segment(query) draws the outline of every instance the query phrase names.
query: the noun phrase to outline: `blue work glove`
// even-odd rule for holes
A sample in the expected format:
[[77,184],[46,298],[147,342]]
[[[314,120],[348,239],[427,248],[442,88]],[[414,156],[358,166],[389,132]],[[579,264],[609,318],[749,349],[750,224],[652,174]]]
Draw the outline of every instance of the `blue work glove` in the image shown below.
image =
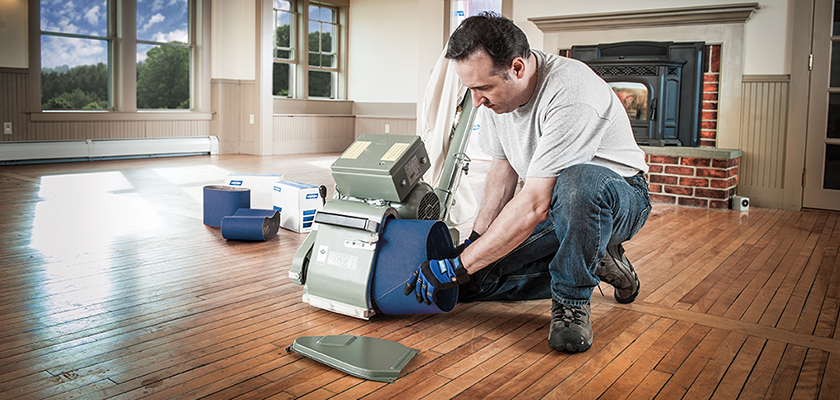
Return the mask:
[[450,257],[454,258],[459,256],[471,243],[477,240],[481,236],[477,232],[473,230],[469,238],[465,240],[462,244],[458,245],[453,251]]
[[435,260],[424,261],[417,269],[405,287],[404,294],[407,296],[414,292],[418,303],[425,302],[428,306],[436,302],[436,296],[439,291],[449,289],[465,283],[469,282],[470,276],[462,264],[459,257],[451,259]]

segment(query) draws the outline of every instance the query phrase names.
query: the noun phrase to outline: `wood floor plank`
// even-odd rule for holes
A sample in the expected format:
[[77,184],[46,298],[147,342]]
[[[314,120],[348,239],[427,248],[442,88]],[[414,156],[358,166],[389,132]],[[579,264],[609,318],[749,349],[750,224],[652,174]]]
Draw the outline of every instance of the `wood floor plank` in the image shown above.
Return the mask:
[[660,398],[664,399],[667,397],[657,397],[657,395],[665,384],[672,378],[671,374],[666,373],[654,370],[650,370],[644,377],[642,381],[627,398],[630,399],[649,399]]
[[[788,252],[796,239],[795,231],[793,227],[799,220],[799,218],[792,218],[787,225],[782,228],[774,241],[771,241],[770,246],[750,264],[755,268],[748,267],[747,273],[752,272],[752,276],[743,275],[745,284],[737,298],[731,304],[723,315],[725,318],[740,319],[751,305],[754,303],[758,293],[778,266],[780,261]],[[757,303],[759,307],[763,306],[767,303]]]
[[745,340],[743,345],[738,349],[738,353],[719,382],[710,399],[721,399],[719,400],[738,398],[746,381],[750,375],[754,365],[760,354],[767,340],[758,337],[750,336]]
[[786,348],[772,381],[768,389],[768,397],[773,398],[791,398],[797,382],[800,377],[800,372],[806,356],[806,349],[800,346],[788,345]]
[[[604,398],[627,398],[641,383],[645,377],[659,362],[691,327],[691,324],[667,319],[660,319],[656,324],[668,325],[667,329],[659,338],[655,337],[655,330],[651,339],[656,341],[645,351],[643,355],[630,365],[622,374],[609,388],[603,395]],[[643,346],[643,341],[640,340],[636,342]]]
[[[667,305],[673,304],[680,299],[691,289],[690,285],[701,281],[713,271],[715,266],[727,257],[729,253],[740,245],[737,229],[739,224],[726,221],[709,231],[707,240],[690,254],[680,260],[670,270],[681,271],[689,270],[692,272],[676,274],[649,296],[644,299],[649,302],[660,302]],[[729,230],[733,232],[728,235],[723,234]]]
[[[696,302],[699,295],[705,292],[714,282],[715,278],[709,279],[710,275],[720,276],[720,265],[730,258],[734,252],[744,244],[754,232],[754,225],[763,220],[754,218],[744,222],[729,224],[724,232],[731,232],[727,235],[719,235],[723,238],[718,242],[711,242],[707,243],[708,252],[707,256],[714,256],[699,259],[696,263],[705,262],[691,267],[694,272],[685,274],[678,280],[669,282],[671,291],[662,300],[662,304],[674,304],[679,301],[690,303]],[[693,297],[688,295],[694,291]]]
[[714,304],[719,303],[722,295],[726,294],[729,287],[735,280],[748,266],[751,259],[763,249],[758,242],[767,232],[772,225],[778,222],[783,213],[778,211],[757,222],[751,228],[750,235],[743,244],[730,254],[728,258],[722,262],[716,271],[708,276],[682,300],[695,303],[690,309],[699,312],[707,312]]
[[685,360],[711,330],[711,328],[700,325],[694,325],[688,331],[674,346],[660,362],[653,368],[658,371],[670,374],[674,374],[684,362]]
[[[688,390],[695,387],[695,384],[701,385],[708,382],[700,381],[698,384],[698,378],[702,372],[707,368],[711,359],[729,334],[730,333],[723,330],[717,329],[713,329],[707,334],[706,334],[697,346],[673,374],[672,378],[668,382],[661,390],[658,394],[661,398],[682,398]],[[698,390],[709,389],[700,387]]]
[[738,274],[731,280],[725,282],[726,288],[715,297],[713,304],[704,311],[707,313],[713,315],[723,316],[732,305],[739,297],[747,285],[756,274],[763,266],[765,261],[769,258],[778,245],[774,240],[779,241],[778,235],[785,224],[789,223],[790,219],[797,218],[795,213],[785,211],[780,213],[780,219],[763,231],[761,237],[742,259],[742,266],[737,270]]
[[830,353],[828,356],[828,361],[826,365],[825,374],[822,380],[822,384],[820,388],[819,397],[821,399],[829,399],[835,397],[837,393],[840,393],[840,356],[836,353]]
[[[749,336],[739,333],[733,332],[729,332],[697,377],[686,391],[685,398],[692,399],[710,399],[715,392],[722,378],[730,367],[738,353],[748,337]],[[675,379],[680,378],[675,374]]]
[[754,365],[753,369],[741,392],[743,397],[748,398],[764,398],[775,374],[777,368],[782,358],[786,345],[776,341],[768,340],[765,344],[758,359]]
[[822,381],[822,377],[824,376],[829,354],[822,351],[809,349],[808,350],[797,379],[795,388],[791,394],[791,398],[814,399],[818,398]]

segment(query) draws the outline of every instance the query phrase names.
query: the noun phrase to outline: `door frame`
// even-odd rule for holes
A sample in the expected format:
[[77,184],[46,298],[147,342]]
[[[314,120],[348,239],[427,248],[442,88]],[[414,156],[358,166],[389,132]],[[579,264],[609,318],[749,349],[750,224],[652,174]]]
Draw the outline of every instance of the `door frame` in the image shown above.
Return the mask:
[[[823,183],[825,167],[825,152],[828,102],[827,89],[831,89],[829,85],[829,72],[831,61],[831,33],[833,21],[833,0],[813,0],[813,18],[811,26],[811,52],[813,56],[812,67],[810,73],[810,91],[808,101],[808,122],[805,140],[805,160],[803,182],[802,207],[833,210],[840,210],[840,190],[823,189]],[[840,88],[833,88],[835,93],[840,94]],[[840,145],[840,140],[830,140]],[[827,9],[832,12],[821,12]]]

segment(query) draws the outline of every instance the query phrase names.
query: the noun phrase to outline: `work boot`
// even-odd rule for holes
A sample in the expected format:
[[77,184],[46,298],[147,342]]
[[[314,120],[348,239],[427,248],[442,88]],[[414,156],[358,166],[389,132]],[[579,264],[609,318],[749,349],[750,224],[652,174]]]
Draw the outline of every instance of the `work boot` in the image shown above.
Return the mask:
[[640,284],[639,280],[632,266],[626,257],[622,244],[608,246],[606,255],[595,269],[595,273],[602,281],[606,282],[614,287],[614,298],[620,303],[625,304],[633,302],[636,298],[639,292]]
[[552,298],[551,318],[549,340],[549,346],[555,350],[567,352],[582,352],[588,350],[591,346],[593,339],[593,333],[590,320],[590,305],[572,306],[561,304]]

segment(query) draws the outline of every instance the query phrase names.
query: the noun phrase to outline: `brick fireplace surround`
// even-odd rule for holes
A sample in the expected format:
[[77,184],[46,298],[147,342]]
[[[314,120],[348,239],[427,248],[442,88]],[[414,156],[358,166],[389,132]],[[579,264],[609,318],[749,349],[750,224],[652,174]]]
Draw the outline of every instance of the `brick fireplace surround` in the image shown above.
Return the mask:
[[729,201],[737,192],[738,178],[741,150],[716,149],[717,119],[721,45],[706,45],[704,65],[700,141],[700,147],[694,148],[641,146],[646,154],[646,161],[649,167],[648,179],[651,201],[655,202],[707,208],[725,209],[730,207]]
[[[649,167],[648,179],[651,202],[655,202],[697,207],[722,209],[729,208],[730,199],[736,194],[741,150],[716,149],[718,99],[721,45],[707,45],[705,49],[704,62],[700,141],[700,148],[640,146],[646,152],[646,162]],[[571,50],[560,50],[560,55],[568,57]]]
[[646,153],[646,161],[649,167],[648,179],[651,202],[656,202],[698,207],[724,209],[729,207],[729,201],[736,192],[741,151],[703,148],[689,148],[643,147]]

